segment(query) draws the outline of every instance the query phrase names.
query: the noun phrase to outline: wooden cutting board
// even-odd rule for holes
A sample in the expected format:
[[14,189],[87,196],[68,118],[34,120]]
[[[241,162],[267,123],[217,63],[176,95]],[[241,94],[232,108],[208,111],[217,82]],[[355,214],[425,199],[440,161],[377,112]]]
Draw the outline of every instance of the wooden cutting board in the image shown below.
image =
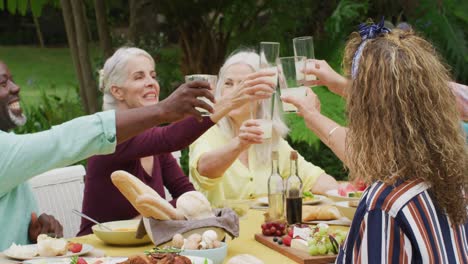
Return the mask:
[[273,237],[269,236],[265,236],[261,234],[255,234],[255,240],[272,249],[288,257],[294,261],[301,264],[317,264],[334,263],[337,255],[312,256],[310,256],[307,252],[291,248],[283,245],[279,245],[279,244],[273,241]]

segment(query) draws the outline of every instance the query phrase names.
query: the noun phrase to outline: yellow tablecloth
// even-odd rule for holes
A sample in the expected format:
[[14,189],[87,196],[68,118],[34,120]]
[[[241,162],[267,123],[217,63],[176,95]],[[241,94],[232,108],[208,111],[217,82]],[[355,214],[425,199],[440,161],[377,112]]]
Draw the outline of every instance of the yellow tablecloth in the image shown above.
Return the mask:
[[[240,236],[234,240],[228,239],[228,255],[225,261],[226,262],[232,257],[239,254],[251,254],[264,261],[265,264],[283,264],[296,263],[285,256],[255,241],[254,234],[261,232],[261,225],[264,220],[263,215],[263,211],[257,210],[249,210],[248,214],[240,220]],[[119,247],[106,245],[94,235],[86,235],[88,236],[78,237],[69,240],[76,242],[90,244],[96,248],[104,251],[107,256],[127,256],[144,252],[144,251],[152,248],[152,244],[136,247]],[[347,230],[349,227],[336,227],[334,228]]]

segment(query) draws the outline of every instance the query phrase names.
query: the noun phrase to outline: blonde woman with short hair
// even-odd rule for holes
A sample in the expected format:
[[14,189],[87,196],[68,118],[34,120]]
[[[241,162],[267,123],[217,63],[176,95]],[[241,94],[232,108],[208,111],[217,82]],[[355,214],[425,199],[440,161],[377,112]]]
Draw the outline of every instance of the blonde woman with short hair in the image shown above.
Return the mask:
[[[117,146],[115,152],[110,155],[93,156],[88,160],[82,212],[100,222],[131,219],[139,216],[137,211],[112,183],[110,177],[111,173],[117,170],[124,170],[134,175],[165,198],[165,187],[174,199],[170,201],[174,206],[178,197],[188,191],[193,191],[194,187],[183,172],[171,153],[186,147],[216,123],[228,112],[250,101],[269,97],[273,91],[270,84],[262,81],[261,77],[269,74],[258,73],[249,76],[251,83],[245,83],[231,94],[218,98],[213,107],[214,111],[210,116],[203,117],[194,109],[200,120],[190,117],[163,127],[153,127]],[[114,109],[118,111],[143,107],[158,104],[160,87],[156,77],[157,75],[154,59],[146,51],[132,47],[124,47],[119,49],[107,60],[101,73],[100,88],[104,94],[103,107],[106,110]],[[91,233],[92,222],[82,219],[79,235],[83,235]],[[187,103],[193,106],[202,106],[206,104],[202,101],[197,99]],[[197,86],[205,82],[196,81],[181,85]]]

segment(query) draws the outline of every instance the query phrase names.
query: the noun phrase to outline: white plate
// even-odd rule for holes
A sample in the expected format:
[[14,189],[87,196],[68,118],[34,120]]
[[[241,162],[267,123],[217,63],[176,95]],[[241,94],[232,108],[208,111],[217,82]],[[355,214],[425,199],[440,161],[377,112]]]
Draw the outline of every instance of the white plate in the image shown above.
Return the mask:
[[[29,260],[22,263],[24,264],[68,264],[71,262],[71,258],[45,258],[41,259],[39,259]],[[102,264],[116,264],[127,260],[129,258],[125,257],[104,257],[100,258],[90,257],[85,257],[84,259],[88,264],[92,264],[99,260],[103,261]]]
[[[320,203],[325,197],[321,195],[314,194],[314,199],[312,200],[304,201],[303,199],[303,204],[306,205],[312,205]],[[258,204],[263,205],[268,205],[268,197],[261,197],[256,200],[257,205]]]
[[[61,258],[75,256],[80,256],[89,253],[93,248],[91,245],[87,244],[82,244],[83,246],[81,251],[76,253],[71,253],[73,252],[69,251],[64,255],[54,257],[56,258]],[[2,253],[6,256],[10,258],[21,260],[40,259],[49,258],[51,257],[44,257],[38,256],[31,258],[27,257],[27,258],[10,254],[9,254],[8,250],[6,250]],[[37,248],[37,244],[31,244],[29,245],[24,245],[23,247]]]
[[336,190],[330,190],[326,192],[326,195],[332,199],[332,200],[337,201],[359,201],[360,199],[360,197],[350,197],[342,196],[338,194],[338,190],[334,189]]
[[352,222],[348,217],[341,217],[341,218],[333,220],[317,220],[304,222],[304,223],[311,224],[315,224],[324,223],[330,225],[348,226],[350,226]]

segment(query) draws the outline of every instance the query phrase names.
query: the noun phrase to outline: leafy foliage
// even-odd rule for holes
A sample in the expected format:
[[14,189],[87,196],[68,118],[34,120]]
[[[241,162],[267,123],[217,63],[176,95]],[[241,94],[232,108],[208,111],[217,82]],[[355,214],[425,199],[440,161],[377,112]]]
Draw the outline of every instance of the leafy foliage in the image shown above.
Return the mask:
[[[20,13],[23,17],[27,12],[29,7],[34,17],[40,17],[42,13],[42,10],[45,5],[49,3],[53,3],[57,4],[58,0],[7,0],[7,5],[6,5],[8,12],[12,14],[16,14],[16,12]],[[6,7],[4,5],[3,1],[4,0],[0,1],[0,10],[2,10]]]
[[85,114],[80,103],[77,90],[75,91],[75,95],[71,96],[68,93],[66,96],[62,97],[55,95],[48,95],[44,89],[41,89],[40,98],[36,101],[34,105],[24,105],[23,108],[28,119],[24,126],[16,128],[15,132],[20,134],[37,132],[49,129],[54,125],[60,124]]
[[328,32],[328,37],[334,39],[338,38],[344,33],[352,31],[353,27],[355,21],[363,20],[368,9],[368,1],[361,1],[343,0],[339,2],[339,3],[330,18],[326,20],[325,27],[327,34]]
[[[304,158],[315,165],[320,167],[325,170],[326,173],[333,176],[338,180],[347,180],[347,173],[342,162],[337,157],[312,131],[307,128],[303,120],[303,118],[293,114],[286,115],[288,125],[291,130],[287,139],[291,146],[304,156]],[[346,121],[344,113],[345,102],[342,98],[332,93],[324,87],[314,87],[313,90],[318,96],[321,102],[321,112],[325,115],[341,125],[345,125]]]
[[[72,97],[68,94],[62,98],[62,97],[55,95],[48,95],[44,89],[41,89],[40,93],[40,97],[33,105],[26,105],[22,103],[25,114],[27,117],[27,121],[24,126],[18,127],[13,132],[20,134],[34,133],[50,129],[52,126],[60,124],[80,116],[84,115],[84,110],[80,102],[78,94],[78,89],[77,86]],[[77,163],[86,166],[86,159]]]
[[[326,116],[332,119],[341,125],[345,125],[345,121],[344,110],[345,103],[343,99],[336,95],[332,93],[324,87],[317,87],[313,89],[318,96],[321,102],[321,112]],[[287,114],[286,117],[289,126],[291,130],[289,134],[291,141],[296,143],[302,141],[306,142],[308,144],[317,148],[319,140],[317,136],[310,131],[306,126],[302,118],[294,114]]]
[[426,38],[430,40],[435,44],[439,51],[452,67],[454,75],[459,82],[468,83],[468,44],[467,40],[468,34],[468,2],[456,0],[437,1],[433,0],[420,0],[419,5],[413,12],[407,11],[410,15],[410,21],[416,29],[424,34]]
[[160,100],[164,99],[171,93],[184,81],[182,73],[180,69],[179,64],[181,60],[182,55],[180,49],[173,47],[168,47],[161,50],[160,54],[159,59],[156,63],[156,69],[161,90],[160,91]]

